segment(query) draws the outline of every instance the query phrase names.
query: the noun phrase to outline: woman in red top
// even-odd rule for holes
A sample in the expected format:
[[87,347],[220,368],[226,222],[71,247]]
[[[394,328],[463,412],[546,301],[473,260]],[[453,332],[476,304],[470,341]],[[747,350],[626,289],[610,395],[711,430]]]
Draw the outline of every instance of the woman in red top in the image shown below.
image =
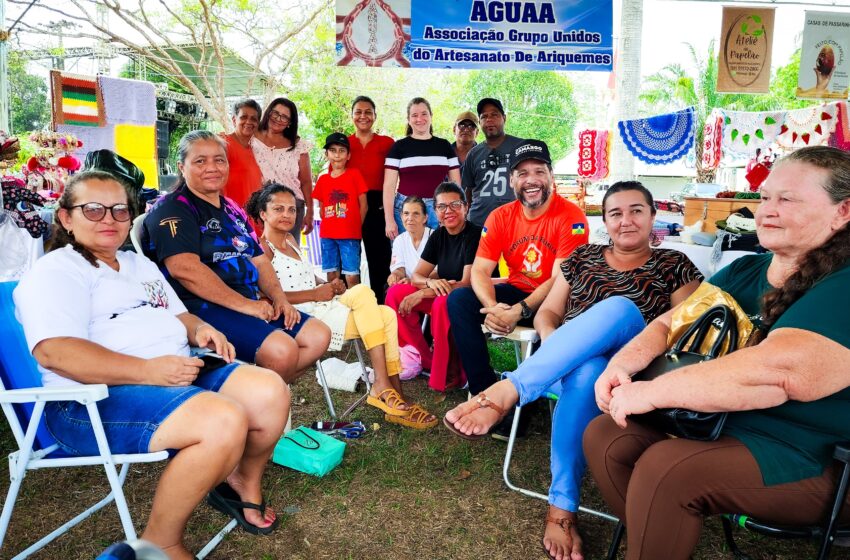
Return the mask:
[[373,129],[376,119],[376,108],[374,102],[368,96],[357,96],[352,103],[351,116],[356,131],[349,136],[350,150],[350,158],[347,167],[359,170],[368,188],[366,195],[368,209],[362,227],[362,238],[368,265],[370,285],[380,304],[384,302],[385,284],[391,259],[391,243],[385,235],[385,223],[382,194],[385,159],[394,142],[392,138],[375,133]]
[[234,104],[232,120],[234,127],[234,132],[222,136],[226,143],[226,150],[231,172],[224,190],[224,195],[243,207],[252,193],[262,187],[262,175],[253,153],[250,142],[258,126],[260,115],[262,111],[260,105],[252,99],[244,99]]

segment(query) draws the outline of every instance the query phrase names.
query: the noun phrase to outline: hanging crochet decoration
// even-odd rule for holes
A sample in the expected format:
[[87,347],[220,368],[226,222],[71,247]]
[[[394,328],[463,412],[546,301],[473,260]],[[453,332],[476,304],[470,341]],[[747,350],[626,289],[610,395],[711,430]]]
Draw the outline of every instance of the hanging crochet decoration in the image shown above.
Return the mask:
[[336,42],[337,64],[341,66],[360,64],[367,66],[378,67],[386,65],[391,66],[410,67],[410,62],[406,56],[410,41],[410,1],[386,0],[358,0],[347,14],[343,16],[338,2],[336,21]]
[[607,177],[609,170],[608,166],[609,152],[609,136],[607,130],[592,130],[586,129],[579,133],[578,167],[577,172],[579,176],[593,180],[597,180]]
[[649,164],[666,164],[681,158],[692,148],[694,137],[695,120],[693,106],[681,111],[647,118],[623,121],[618,122],[619,131],[625,145],[635,157]]
[[706,170],[718,169],[722,155],[721,146],[724,120],[722,115],[718,109],[714,109],[706,121],[703,132],[702,168]]
[[102,95],[96,78],[65,73],[57,70],[51,70],[52,108],[54,124],[64,124],[95,127],[103,126],[105,118]]
[[779,134],[776,139],[776,143],[784,149],[795,149],[808,146],[826,145],[837,124],[837,116],[838,106],[835,102],[806,108],[788,111],[784,122],[781,126]]
[[720,110],[724,119],[722,144],[724,155],[737,159],[751,159],[758,151],[767,149],[776,139],[780,133],[788,112],[781,111],[775,112],[748,112]]

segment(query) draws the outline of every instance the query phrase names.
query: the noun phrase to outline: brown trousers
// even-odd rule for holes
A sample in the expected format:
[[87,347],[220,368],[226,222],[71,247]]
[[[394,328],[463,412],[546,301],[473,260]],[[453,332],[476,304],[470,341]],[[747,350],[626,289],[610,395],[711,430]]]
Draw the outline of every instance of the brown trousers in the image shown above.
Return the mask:
[[[584,433],[583,446],[588,465],[606,502],[627,527],[627,560],[688,559],[697,544],[705,516],[726,513],[744,513],[762,521],[791,525],[817,524],[828,518],[836,484],[837,469],[830,465],[821,476],[785,484],[765,486],[758,466],[753,456],[739,440],[725,436],[712,443],[670,438],[663,434],[630,420],[626,429],[620,429],[607,414],[594,419]],[[846,505],[841,518],[848,518]]]

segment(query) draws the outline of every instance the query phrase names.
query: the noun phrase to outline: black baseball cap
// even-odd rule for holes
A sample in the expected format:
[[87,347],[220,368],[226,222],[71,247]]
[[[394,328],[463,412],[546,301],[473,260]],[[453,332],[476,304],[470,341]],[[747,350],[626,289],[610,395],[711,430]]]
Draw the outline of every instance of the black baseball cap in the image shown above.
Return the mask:
[[145,174],[133,162],[108,149],[102,149],[89,152],[85,159],[83,170],[97,170],[107,172],[114,176],[123,183],[133,188],[136,193],[143,188],[145,181]]
[[510,170],[512,171],[523,161],[531,159],[537,160],[551,166],[551,159],[547,144],[539,140],[526,140],[515,148],[510,159]]
[[343,134],[338,132],[334,132],[327,136],[323,149],[327,150],[331,146],[335,144],[340,145],[350,150],[350,144],[348,138]]
[[483,98],[478,102],[477,107],[477,114],[479,115],[482,113],[484,106],[489,104],[495,106],[500,113],[505,117],[505,112],[502,103],[498,99],[492,98]]

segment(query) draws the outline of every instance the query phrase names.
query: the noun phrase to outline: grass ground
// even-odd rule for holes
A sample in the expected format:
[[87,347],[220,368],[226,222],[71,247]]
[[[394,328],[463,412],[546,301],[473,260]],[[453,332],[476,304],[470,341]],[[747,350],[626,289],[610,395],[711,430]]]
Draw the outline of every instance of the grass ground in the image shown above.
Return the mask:
[[[343,463],[322,480],[271,464],[265,477],[266,498],[284,518],[281,527],[270,537],[254,537],[236,529],[211,557],[215,559],[310,560],[383,559],[545,559],[540,543],[547,504],[509,491],[500,478],[505,445],[488,438],[475,443],[459,439],[440,426],[422,433],[385,423],[379,411],[365,406],[356,410],[353,417],[364,421],[371,430],[360,440],[350,440]],[[32,472],[25,481],[0,558],[7,558],[59,525],[107,491],[106,479],[95,468]],[[100,550],[123,537],[114,507],[108,507],[33,557],[43,559],[92,559]],[[529,437],[518,446],[511,477],[524,486],[544,491],[548,483],[548,416],[537,414]],[[137,527],[142,528],[162,465],[137,465],[131,471],[125,491]],[[808,543],[778,541],[739,532],[739,543],[756,560],[814,558],[816,549]],[[326,418],[327,413],[319,387],[308,373],[293,388],[295,425]],[[186,537],[190,549],[197,550],[227,521],[221,514],[202,504],[190,521]],[[404,385],[409,396],[440,416],[465,398],[459,391],[445,396],[429,390],[424,380],[418,379]],[[585,514],[581,518],[588,559],[604,558],[614,525]],[[693,559],[698,560],[732,559],[725,549],[718,520],[710,519]],[[589,508],[606,509],[589,476],[583,486],[583,501]],[[0,432],[0,451],[12,450],[11,432],[5,426]],[[512,350],[505,346],[494,350],[494,358],[509,364]],[[352,399],[351,393],[333,392],[339,411]],[[850,558],[849,549],[836,549],[832,559]],[[4,495],[8,485],[5,475],[0,483]]]

